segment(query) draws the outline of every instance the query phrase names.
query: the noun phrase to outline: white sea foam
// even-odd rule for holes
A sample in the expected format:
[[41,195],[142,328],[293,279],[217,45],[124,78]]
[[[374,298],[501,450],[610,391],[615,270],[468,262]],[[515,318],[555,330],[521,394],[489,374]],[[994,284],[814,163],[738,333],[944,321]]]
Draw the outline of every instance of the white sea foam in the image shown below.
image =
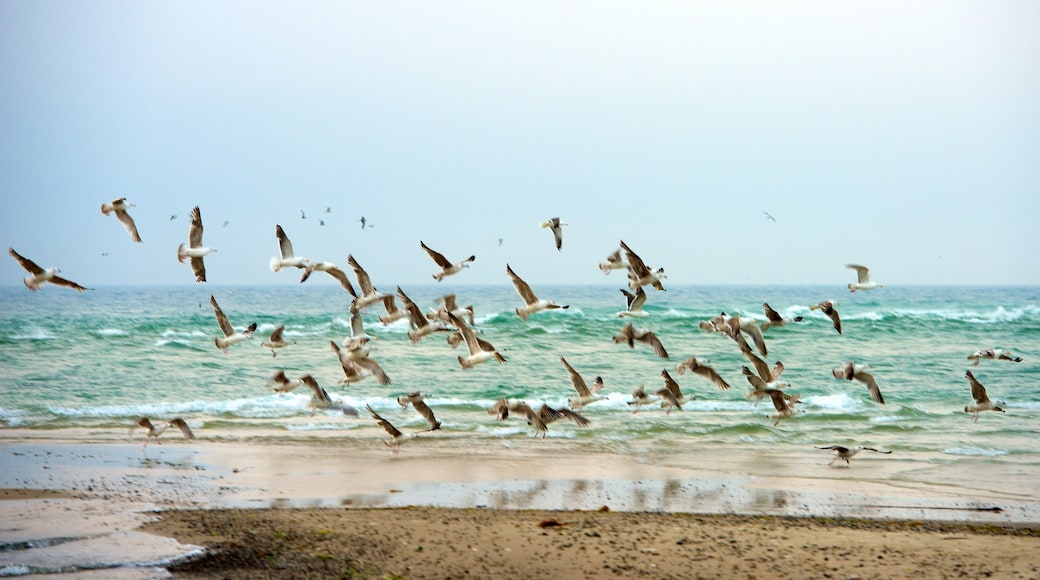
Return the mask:
[[963,447],[954,447],[943,450],[943,453],[951,455],[970,456],[974,456],[995,457],[1009,454],[1006,450],[982,448],[973,446],[965,446]]
[[28,328],[26,333],[18,335],[12,335],[10,338],[14,340],[45,340],[54,339],[55,337],[51,332],[46,329],[37,326],[33,326]]
[[864,405],[862,401],[851,397],[845,393],[835,393],[837,394],[810,396],[802,399],[808,407],[836,411],[858,411],[863,409]]
[[127,332],[121,329],[113,328],[103,328],[95,331],[95,333],[101,336],[122,336],[128,334]]
[[162,332],[160,336],[167,339],[174,338],[199,338],[209,336],[200,330],[184,331],[169,329]]

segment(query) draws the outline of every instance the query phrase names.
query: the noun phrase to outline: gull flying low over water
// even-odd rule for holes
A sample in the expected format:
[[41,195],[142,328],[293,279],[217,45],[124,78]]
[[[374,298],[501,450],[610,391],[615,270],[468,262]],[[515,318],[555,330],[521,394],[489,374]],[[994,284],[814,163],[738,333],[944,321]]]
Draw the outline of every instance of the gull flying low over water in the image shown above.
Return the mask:
[[203,257],[217,250],[202,245],[203,225],[199,207],[195,206],[191,213],[189,232],[189,245],[180,244],[177,253],[178,261],[182,263],[190,257],[190,266],[195,276],[196,282],[206,282],[206,272]]
[[379,293],[373,286],[370,278],[368,274],[351,255],[348,255],[348,263],[354,271],[361,294],[355,298],[354,303],[359,310],[366,308],[369,305],[382,299],[383,294]]
[[401,298],[403,306],[408,315],[409,321],[411,328],[407,333],[409,340],[413,343],[417,343],[427,336],[435,332],[448,332],[452,329],[444,325],[438,320],[433,322],[425,316],[414,302],[404,293],[399,285],[396,289],[398,297]]
[[475,255],[472,255],[465,259],[456,263],[452,263],[442,254],[430,248],[421,241],[420,242],[421,246],[442,270],[441,272],[433,274],[432,277],[439,282],[445,277],[458,273],[463,269],[469,267],[469,263],[475,261]]
[[330,341],[331,348],[336,355],[344,375],[340,382],[347,385],[361,381],[371,376],[382,386],[390,385],[391,381],[377,361],[368,357],[367,354],[360,354],[361,345],[364,341],[351,342],[345,349],[340,347],[335,341]]
[[210,303],[213,308],[217,322],[224,335],[223,337],[215,337],[214,341],[217,348],[221,349],[224,354],[227,354],[230,346],[251,338],[257,327],[255,322],[251,323],[246,330],[240,333],[235,330],[213,296],[211,294]]
[[581,375],[566,361],[562,356],[560,360],[568,372],[571,382],[577,393],[577,397],[573,397],[568,400],[568,405],[574,410],[580,412],[583,406],[605,398],[596,394],[603,389],[604,385],[603,379],[599,376],[596,377],[591,387],[587,386]]
[[661,291],[665,290],[661,281],[665,277],[663,268],[652,271],[645,264],[642,259],[621,239],[620,246],[625,254],[629,271],[628,275],[629,281],[629,287],[634,290],[645,285],[649,285],[657,290]]
[[142,241],[134,221],[132,217],[126,211],[135,205],[127,202],[127,198],[123,197],[108,203],[101,204],[101,213],[107,216],[114,212],[117,218],[129,233],[133,242],[140,242]]
[[305,264],[304,270],[300,280],[301,284],[307,280],[314,271],[325,272],[337,280],[343,289],[347,291],[351,296],[356,298],[357,294],[349,280],[347,274],[334,263],[325,261],[310,263]]
[[276,349],[283,348],[296,342],[292,340],[285,340],[283,336],[285,328],[283,324],[271,332],[268,340],[262,341],[260,345],[261,347],[270,349],[274,358],[277,354]]
[[879,288],[883,288],[883,285],[870,280],[871,275],[868,267],[862,265],[849,263],[845,267],[856,270],[857,276],[857,282],[848,284],[848,288],[850,292],[871,290]]
[[276,392],[287,393],[292,391],[303,384],[302,379],[290,379],[285,372],[284,369],[279,369],[271,378],[268,384],[273,383],[276,385],[273,390]]
[[661,407],[667,409],[666,414],[670,414],[673,408],[682,411],[681,405],[685,403],[696,399],[696,395],[690,395],[688,399],[681,391],[679,384],[673,379],[666,369],[662,369],[661,375],[665,382],[665,387],[655,392],[655,394],[662,398]]
[[366,404],[366,408],[379,425],[389,434],[391,438],[383,443],[392,449],[394,455],[399,454],[400,446],[405,442],[417,436],[419,434],[413,434],[405,435],[393,425],[374,411],[371,406]]
[[532,409],[529,405],[521,401],[508,401],[504,398],[498,400],[488,411],[489,414],[496,415],[498,420],[504,420],[509,417],[510,412],[520,415],[526,418],[528,425],[534,428],[536,436],[539,432],[544,440],[547,434],[547,424],[540,414]]
[[23,282],[30,291],[39,291],[45,283],[50,283],[71,288],[80,291],[85,291],[87,288],[57,275],[61,271],[55,267],[44,269],[31,260],[20,255],[13,248],[9,248],[9,254],[32,276],[24,277]]
[[867,450],[879,453],[888,454],[892,453],[891,449],[887,451],[882,451],[875,448],[862,446],[850,447],[835,445],[823,447],[816,447],[817,449],[828,450],[832,450],[835,456],[827,465],[832,466],[836,461],[840,459],[845,461],[848,467],[850,464],[850,459],[861,451]]
[[386,314],[379,317],[380,322],[385,326],[404,318],[408,317],[408,312],[397,307],[394,295],[383,295],[382,301]]
[[767,418],[776,420],[773,425],[774,427],[778,426],[781,420],[787,418],[792,417],[797,413],[795,406],[799,401],[800,395],[796,394],[792,395],[788,395],[782,391],[777,389],[766,389],[765,394],[769,395],[777,412],[776,415],[767,416]]
[[273,272],[277,272],[284,268],[291,268],[306,269],[308,261],[307,258],[301,257],[294,254],[292,243],[281,226],[276,224],[276,239],[278,240],[280,256],[274,256],[270,259],[269,264],[270,268]]
[[978,381],[969,369],[965,375],[969,382],[971,389],[971,393],[975,403],[964,408],[964,412],[972,414],[973,420],[977,423],[979,413],[985,411],[995,411],[1004,413],[1007,412],[988,398],[985,387]]
[[634,406],[633,414],[637,413],[640,407],[657,401],[659,397],[650,395],[646,393],[644,384],[642,385],[632,392],[633,401],[627,401],[627,405]]
[[712,381],[720,390],[728,390],[730,386],[713,367],[707,365],[700,361],[695,357],[691,357],[681,363],[676,368],[677,372],[681,375],[688,370],[695,374]]
[[163,432],[171,427],[175,427],[179,429],[185,438],[189,440],[195,440],[196,438],[189,426],[182,418],[175,418],[158,426],[154,425],[148,417],[143,417],[138,420],[136,425],[130,429],[130,436],[138,427],[147,429],[145,442],[142,449],[146,449],[149,443],[153,440],[158,444],[161,444],[158,438]]
[[337,404],[330,397],[325,389],[321,387],[311,375],[307,374],[300,377],[300,382],[308,387],[312,390],[312,397],[310,402],[311,412],[312,418],[318,408],[326,409],[331,408]]
[[578,413],[566,408],[556,409],[551,407],[544,403],[538,410],[538,415],[546,426],[558,420],[566,418],[572,421],[580,427],[586,427],[591,423],[588,419]]
[[430,427],[425,431],[432,431],[441,429],[442,423],[436,419],[432,410],[425,402],[425,397],[419,390],[406,395],[398,396],[396,400],[403,407],[407,407],[410,403],[416,411],[426,420]]
[[1004,360],[1017,363],[1024,360],[1020,357],[1012,354],[1006,350],[998,348],[990,348],[981,350],[967,356],[967,359],[972,361],[973,366],[978,366],[981,359],[998,360]]
[[567,309],[570,305],[558,305],[554,301],[550,300],[539,299],[534,293],[530,286],[515,273],[507,263],[507,272],[517,292],[523,300],[525,305],[514,310],[521,319],[526,321],[529,316],[536,313],[544,310],[559,309]]
[[829,317],[832,322],[834,329],[840,334],[842,333],[840,316],[833,302],[829,301],[823,301],[818,304],[809,306],[811,310],[820,310]]
[[835,378],[844,379],[850,381],[854,379],[866,385],[873,400],[878,403],[884,405],[885,402],[876,380],[874,376],[866,371],[870,366],[858,364],[852,361],[848,361],[840,367],[832,369],[832,374]]
[[635,329],[632,323],[624,325],[619,334],[612,337],[615,344],[626,343],[630,348],[634,348],[634,342],[638,341],[651,346],[657,356],[667,359],[669,357],[667,352],[660,340],[653,332],[648,329]]
[[755,369],[754,373],[746,366],[742,366],[742,372],[746,379],[753,389],[745,395],[749,400],[753,399],[757,402],[767,395],[770,389],[779,390],[790,385],[780,379],[785,367],[781,361],[777,361],[771,370],[767,363],[756,355],[751,350],[741,335],[738,341],[742,353]]
[[498,362],[503,363],[507,361],[489,342],[478,339],[474,330],[459,318],[452,313],[448,313],[449,323],[456,327],[461,333],[466,343],[469,352],[469,356],[457,356],[458,360],[463,369],[469,369],[494,357]]
[[559,217],[554,217],[540,223],[542,228],[550,228],[553,234],[555,245],[558,251],[562,251],[562,227],[569,225],[561,222]]
[[605,275],[609,275],[612,270],[628,269],[630,266],[621,256],[621,249],[619,248],[607,256],[604,262],[599,262],[599,267]]
[[784,317],[767,303],[762,303],[767,321],[760,325],[761,330],[764,331],[770,328],[784,326],[792,322],[801,322],[804,318],[801,316],[797,316],[792,319],[788,319]]
[[464,307],[458,307],[455,293],[442,296],[442,306],[435,312],[426,313],[427,318],[431,320],[439,320],[443,322],[449,322],[448,314],[453,314],[457,317],[466,319],[470,325],[474,325],[474,310],[472,305],[468,305]]
[[642,309],[648,297],[642,287],[638,287],[633,294],[624,288],[619,290],[626,298],[626,310],[617,313],[618,317],[627,317],[640,318],[650,316],[650,314]]

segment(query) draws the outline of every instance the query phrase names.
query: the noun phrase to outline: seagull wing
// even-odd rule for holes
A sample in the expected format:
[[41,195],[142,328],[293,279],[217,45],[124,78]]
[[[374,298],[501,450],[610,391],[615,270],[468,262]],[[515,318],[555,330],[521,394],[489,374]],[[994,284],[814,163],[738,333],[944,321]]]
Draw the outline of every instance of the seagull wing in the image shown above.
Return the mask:
[[450,268],[452,265],[444,255],[430,248],[420,241],[421,247],[426,251],[436,264],[443,269]]
[[681,389],[679,385],[670,375],[666,370],[662,371],[662,376],[665,381],[665,387],[670,394],[676,399],[682,398]]
[[704,365],[699,365],[692,371],[696,374],[710,380],[721,390],[726,390],[730,388],[730,386],[713,367]]
[[391,437],[396,438],[401,437],[402,433],[394,426],[375,412],[368,404],[366,408],[372,416],[377,422]]
[[460,330],[466,343],[468,349],[471,355],[478,354],[483,350],[473,329],[449,311],[448,318],[450,323]]
[[737,336],[741,351],[749,362],[751,362],[759,376],[765,382],[771,382],[772,373],[767,363],[753,352],[741,333],[737,332]]
[[195,440],[196,438],[193,433],[186,421],[180,417],[172,419],[169,423],[170,425],[179,429],[185,438],[191,440]]
[[379,364],[378,362],[370,358],[365,357],[353,361],[356,365],[370,372],[379,384],[385,386],[391,384],[391,380]]
[[[194,248],[197,247],[202,247],[203,225],[201,218],[201,213],[199,207],[195,206],[191,212],[191,218],[189,230],[189,246]],[[194,268],[194,259],[193,261],[193,270]]]
[[969,381],[971,388],[971,393],[973,398],[978,405],[989,401],[985,388],[975,377],[969,369],[965,375]]
[[280,225],[276,225],[276,235],[279,245],[280,254],[283,259],[292,258],[294,257],[294,253],[291,241],[290,240]]
[[131,235],[132,241],[136,242],[140,242],[142,241],[134,221],[132,217],[124,210],[116,210],[115,213],[118,220],[122,223],[124,227]]
[[640,278],[649,274],[649,270],[641,258],[628,247],[622,240],[620,243],[621,249],[625,251],[626,259],[630,268],[635,275]]
[[745,364],[742,368],[742,372],[749,384],[757,391],[762,391],[766,390],[767,383],[750,369]]
[[775,323],[784,321],[783,317],[776,311],[767,303],[763,303],[766,318],[771,322]]
[[525,304],[531,304],[535,303],[539,300],[528,284],[512,271],[511,267],[507,263],[507,273],[511,279],[514,286],[520,297],[524,300]]
[[17,260],[21,266],[31,274],[38,275],[44,270],[31,260],[22,256],[16,252],[13,248],[9,248],[9,254]]
[[352,255],[348,255],[348,263],[355,272],[358,283],[363,295],[367,295],[375,292],[368,274],[357,262]]
[[767,389],[766,392],[770,397],[776,410],[781,413],[789,412],[790,408],[783,392],[776,389]]
[[337,280],[344,289],[352,296],[356,298],[357,294],[350,281],[346,273],[338,267],[332,266],[324,271]]
[[190,265],[197,282],[206,282],[206,272],[204,262],[202,257],[190,257]]
[[432,410],[421,398],[414,398],[411,402],[416,411],[425,419],[430,426],[430,430],[435,430],[440,428],[441,423],[436,419]]
[[284,325],[278,327],[270,334],[269,341],[273,343],[279,343],[283,341]]
[[561,356],[560,360],[568,372],[572,383],[579,396],[584,397],[592,396],[592,393],[579,373]]
[[54,284],[67,287],[72,288],[78,291],[84,291],[88,289],[74,282],[62,277],[58,276],[54,276],[48,281]]
[[857,279],[859,283],[870,283],[870,270],[866,266],[855,264],[846,264],[846,267],[855,270],[857,274]]
[[653,332],[648,331],[637,338],[639,341],[651,346],[657,356],[667,359],[669,356],[661,341]]
[[231,336],[236,333],[228,319],[219,306],[214,296],[211,295],[210,302],[214,310],[217,322],[221,330],[225,336]]
[[874,376],[864,371],[859,372],[854,374],[854,378],[867,386],[873,400],[880,404],[885,404],[885,402],[878,385]]

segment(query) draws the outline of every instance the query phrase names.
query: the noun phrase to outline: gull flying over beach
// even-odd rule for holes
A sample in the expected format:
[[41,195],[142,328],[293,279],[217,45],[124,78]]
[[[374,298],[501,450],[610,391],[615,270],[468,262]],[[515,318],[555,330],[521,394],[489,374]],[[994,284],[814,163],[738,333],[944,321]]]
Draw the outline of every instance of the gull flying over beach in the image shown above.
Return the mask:
[[854,379],[866,385],[873,400],[878,403],[884,405],[885,402],[876,380],[874,376],[866,371],[870,366],[858,364],[852,361],[848,361],[840,367],[832,369],[832,374],[835,378],[844,379],[850,381]]
[[626,310],[617,313],[618,317],[627,317],[640,318],[650,316],[650,314],[642,309],[648,297],[642,287],[638,287],[634,293],[622,288],[620,291],[626,298]]
[[631,266],[621,257],[621,249],[619,248],[607,256],[604,262],[599,262],[599,267],[605,275],[609,275],[612,270],[627,269]]
[[405,442],[417,436],[417,434],[413,434],[405,435],[393,425],[374,411],[371,406],[366,404],[366,408],[379,425],[390,435],[391,439],[384,441],[384,444],[392,449],[394,455],[399,454],[400,446]]
[[290,379],[285,372],[284,369],[279,369],[271,378],[268,384],[273,383],[276,385],[273,390],[276,392],[287,393],[292,391],[303,384],[302,380],[298,379]]
[[509,417],[510,412],[525,417],[529,426],[534,427],[536,436],[540,433],[543,439],[547,436],[547,425],[541,415],[524,402],[520,401],[508,401],[505,399],[500,399],[488,410],[489,414],[496,415],[498,420],[504,420]]
[[274,256],[270,259],[269,264],[270,268],[273,272],[277,272],[284,268],[290,268],[306,269],[308,261],[307,258],[296,256],[291,242],[284,230],[281,226],[276,224],[276,239],[278,240],[280,256]]
[[450,262],[444,255],[428,247],[424,242],[420,241],[421,246],[442,270],[441,272],[431,275],[436,281],[441,282],[444,277],[458,273],[463,269],[469,267],[469,263],[475,261],[475,254],[461,261],[454,263]]
[[857,282],[848,284],[848,288],[850,292],[871,290],[879,288],[883,288],[883,285],[872,281],[870,271],[868,267],[862,265],[849,263],[845,267],[855,270],[857,274]]
[[681,405],[685,403],[696,399],[696,395],[690,395],[688,399],[681,391],[679,384],[673,379],[666,369],[662,369],[661,374],[665,382],[665,386],[654,393],[662,398],[661,407],[667,409],[666,414],[670,414],[673,408],[682,411]]
[[780,379],[785,367],[781,361],[777,361],[772,370],[765,361],[754,354],[741,335],[738,341],[742,353],[755,369],[754,373],[746,366],[742,366],[742,372],[747,382],[751,385],[753,390],[747,393],[746,397],[750,400],[755,398],[756,402],[767,395],[767,391],[771,389],[779,390],[790,385]]
[[842,333],[840,316],[833,302],[829,301],[823,301],[818,304],[809,306],[811,310],[820,310],[831,319],[834,329],[840,334]]
[[627,402],[627,404],[634,407],[633,414],[637,413],[640,407],[655,402],[659,397],[649,395],[645,390],[645,385],[640,385],[632,394],[633,400]]
[[195,206],[192,211],[189,229],[189,245],[180,244],[177,253],[178,261],[182,263],[190,257],[190,266],[195,276],[196,282],[206,282],[206,272],[203,257],[217,250],[202,245],[203,225],[199,207]]
[[337,280],[343,289],[347,291],[351,296],[356,298],[357,294],[346,273],[334,263],[325,261],[319,262],[309,262],[305,265],[303,273],[300,280],[301,284],[307,280],[314,271],[325,272]]
[[680,376],[688,370],[695,374],[712,381],[720,390],[728,390],[730,386],[713,367],[707,365],[700,361],[695,357],[690,357],[675,367]]
[[127,198],[123,197],[108,203],[101,204],[101,213],[107,216],[114,212],[117,218],[129,233],[133,242],[140,242],[142,241],[134,221],[132,217],[127,212],[128,209],[136,205],[127,202]]
[[800,322],[804,319],[801,315],[790,319],[784,317],[767,303],[762,303],[767,321],[760,325],[761,330],[764,331],[770,328],[784,326],[792,322]]
[[535,313],[545,310],[558,309],[567,309],[570,305],[558,305],[554,301],[550,300],[539,299],[528,284],[517,275],[513,271],[507,262],[507,272],[517,292],[524,301],[525,305],[514,310],[521,319],[526,321],[528,317]]
[[867,450],[879,453],[889,454],[893,451],[882,451],[875,448],[862,446],[850,447],[835,445],[822,447],[817,446],[816,449],[829,450],[833,451],[835,457],[827,464],[832,467],[835,462],[840,459],[845,461],[848,467],[850,464],[850,459],[861,451]]
[[463,369],[469,369],[494,357],[498,362],[503,363],[507,361],[495,348],[491,343],[478,339],[474,330],[459,318],[448,312],[449,323],[456,327],[461,333],[465,341],[469,352],[469,356],[457,356],[458,360]]
[[432,410],[424,401],[425,397],[419,390],[406,395],[398,396],[396,400],[403,407],[407,407],[410,403],[416,411],[426,420],[430,427],[425,431],[432,431],[441,429],[442,423],[436,419]]
[[624,326],[618,334],[612,337],[615,344],[626,343],[630,348],[634,348],[634,342],[638,341],[651,346],[656,355],[665,359],[669,358],[668,354],[660,340],[653,332],[648,329],[638,329],[634,328],[633,324],[629,323]]
[[599,376],[596,377],[591,387],[587,386],[581,375],[568,363],[563,356],[560,360],[569,373],[569,377],[573,386],[577,393],[577,397],[568,398],[568,405],[574,410],[580,412],[583,406],[605,398],[596,394],[603,389],[604,385],[603,379]]
[[566,418],[572,421],[580,427],[586,427],[591,423],[588,419],[576,412],[566,408],[556,409],[551,407],[544,403],[538,410],[538,415],[546,426],[558,420]]
[[311,411],[310,415],[313,417],[318,408],[326,409],[331,408],[336,404],[328,394],[326,390],[319,385],[312,375],[308,374],[299,378],[300,382],[312,390],[312,397],[310,403]]
[[158,437],[166,430],[172,427],[178,428],[186,439],[191,440],[195,440],[196,438],[189,426],[182,418],[175,418],[158,426],[154,425],[148,417],[143,417],[138,420],[136,425],[130,429],[130,436],[138,428],[144,428],[147,430],[145,442],[142,450],[146,449],[149,443],[154,440],[157,444],[161,444]]
[[331,348],[336,355],[344,375],[340,382],[347,385],[361,381],[371,376],[381,385],[385,386],[392,383],[378,362],[364,354],[359,353],[360,346],[354,345],[348,345],[347,349],[342,348],[334,341],[329,340]]
[[31,260],[22,256],[13,249],[9,247],[9,253],[31,276],[23,278],[23,282],[30,291],[39,291],[45,283],[50,283],[71,288],[80,291],[85,291],[87,288],[57,275],[61,271],[55,267],[44,269]]
[[969,369],[965,375],[969,382],[971,389],[971,393],[975,403],[964,408],[964,412],[972,414],[973,420],[977,423],[979,413],[985,411],[995,411],[1005,413],[1006,411],[989,399],[985,388],[975,377]]
[[800,395],[796,394],[792,395],[788,395],[782,391],[777,389],[766,389],[765,394],[769,395],[777,412],[776,415],[767,416],[767,418],[776,420],[773,425],[774,427],[778,426],[781,420],[786,418],[793,417],[797,412],[794,407],[799,401]]
[[977,351],[967,357],[967,359],[972,361],[973,366],[978,366],[981,359],[998,360],[1004,360],[1017,363],[1024,360],[1020,357],[1012,354],[1006,350],[998,348],[989,348]]
[[559,217],[554,217],[540,223],[542,228],[550,228],[553,234],[555,245],[558,251],[562,251],[562,227],[569,225],[561,222]]
[[262,341],[260,345],[261,347],[270,349],[274,358],[277,354],[276,349],[283,348],[296,342],[292,340],[285,340],[283,337],[285,327],[282,325],[273,330],[270,335],[268,340]]
[[210,298],[210,303],[213,308],[217,322],[224,336],[214,338],[215,345],[226,355],[230,346],[251,338],[257,327],[255,322],[251,323],[246,330],[240,333],[235,330],[213,296],[212,294]]
[[621,239],[620,246],[625,254],[629,270],[628,276],[629,280],[629,287],[634,290],[645,285],[649,285],[657,290],[661,291],[665,290],[661,281],[665,277],[663,268],[652,271],[645,264],[641,258]]

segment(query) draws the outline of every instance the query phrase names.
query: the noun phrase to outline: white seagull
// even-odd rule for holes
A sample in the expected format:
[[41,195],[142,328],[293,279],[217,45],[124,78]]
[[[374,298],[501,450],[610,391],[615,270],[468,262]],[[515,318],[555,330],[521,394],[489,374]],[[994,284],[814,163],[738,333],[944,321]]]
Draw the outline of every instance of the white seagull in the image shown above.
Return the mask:
[[857,282],[848,284],[848,288],[850,292],[871,290],[879,288],[883,288],[883,285],[870,280],[870,271],[868,267],[862,265],[849,263],[845,267],[856,270],[857,276]]
[[190,257],[190,265],[195,276],[197,282],[206,282],[206,272],[203,257],[217,250],[202,245],[203,225],[199,207],[195,206],[191,212],[189,232],[189,245],[180,244],[177,253],[178,260],[182,263]]
[[127,213],[127,209],[136,206],[126,201],[127,198],[123,197],[108,203],[101,204],[101,212],[106,216],[114,212],[117,218],[129,233],[133,242],[140,242],[142,241],[134,221],[132,217]]
[[274,256],[270,259],[269,264],[270,268],[273,272],[277,272],[284,268],[291,268],[305,269],[308,262],[307,258],[301,257],[294,254],[292,243],[281,226],[276,224],[276,239],[278,240],[280,256]]
[[835,378],[844,379],[850,381],[854,379],[866,385],[873,400],[878,403],[884,405],[885,402],[876,380],[874,376],[865,370],[871,367],[868,365],[857,364],[851,360],[839,367],[832,369],[832,374]]
[[461,333],[466,343],[469,352],[469,356],[457,356],[458,360],[463,369],[469,369],[494,357],[498,362],[503,363],[507,361],[495,348],[491,343],[477,338],[475,331],[459,318],[452,313],[448,313],[449,323],[455,326]]
[[619,248],[607,256],[604,262],[599,262],[599,267],[605,275],[609,275],[612,270],[629,268],[629,264],[621,257],[621,249]]
[[475,255],[472,255],[465,259],[456,263],[452,263],[443,255],[425,245],[424,242],[420,241],[421,246],[442,270],[441,272],[433,274],[432,277],[439,282],[445,277],[458,273],[463,269],[469,267],[469,263],[475,261]]
[[224,335],[223,337],[214,337],[215,346],[222,350],[226,355],[230,346],[251,338],[257,327],[255,322],[251,323],[246,330],[241,333],[237,332],[219,306],[213,295],[211,295],[210,302],[213,308],[219,326]]
[[406,395],[398,396],[396,400],[403,407],[407,407],[410,403],[416,411],[426,420],[430,427],[425,431],[432,431],[441,429],[442,423],[436,419],[432,410],[425,402],[425,397],[419,390]]
[[778,414],[769,416],[766,418],[776,419],[773,425],[774,427],[778,425],[782,419],[792,417],[796,414],[795,405],[798,403],[800,395],[796,394],[792,395],[788,395],[782,391],[777,389],[766,389],[765,394],[769,395]]
[[395,295],[383,295],[382,302],[386,313],[384,316],[380,316],[379,319],[384,326],[391,324],[401,319],[408,317],[408,311],[397,308]]
[[359,310],[366,308],[369,305],[382,299],[383,294],[379,293],[373,286],[370,278],[368,274],[351,255],[348,255],[348,263],[354,271],[361,294],[355,298],[354,303]]
[[978,366],[981,359],[998,360],[1005,360],[1017,363],[1024,360],[1020,357],[1012,354],[1006,350],[998,348],[990,348],[981,350],[967,356],[967,359],[972,361],[973,366]]
[[450,332],[452,329],[444,325],[439,321],[434,322],[427,318],[413,301],[402,290],[398,285],[397,290],[397,295],[402,301],[403,306],[408,315],[411,328],[407,333],[409,340],[413,343],[417,343],[427,336],[435,332]]
[[625,253],[626,258],[629,268],[629,287],[633,289],[646,285],[649,285],[656,289],[661,291],[665,290],[661,281],[665,277],[663,268],[652,271],[645,264],[641,258],[624,243],[623,239],[620,243],[621,248]]
[[985,387],[976,379],[970,370],[964,374],[969,381],[971,389],[971,393],[975,403],[964,408],[964,412],[972,414],[973,420],[977,423],[979,413],[987,410],[1005,413],[1007,412],[988,398]]
[[550,228],[553,234],[555,245],[558,251],[562,250],[562,227],[569,225],[561,222],[559,217],[554,217],[540,223],[542,228]]
[[760,325],[761,330],[764,331],[770,328],[784,326],[792,322],[800,322],[803,320],[803,316],[797,316],[792,319],[788,319],[784,317],[767,303],[762,303],[767,321]]
[[649,395],[645,390],[645,386],[639,386],[632,394],[633,400],[627,402],[627,404],[634,407],[633,414],[637,413],[640,407],[656,401],[658,397]]
[[23,281],[26,287],[31,291],[38,291],[47,282],[61,286],[72,288],[78,291],[88,290],[85,287],[57,275],[61,271],[55,267],[45,269],[40,267],[34,262],[18,254],[13,248],[9,248],[9,253],[31,276],[25,277]]
[[643,310],[647,297],[645,292],[641,286],[635,290],[635,294],[624,289],[619,290],[626,298],[626,310],[617,313],[618,317],[627,317],[640,318],[650,316],[650,313]]
[[303,384],[302,379],[290,379],[283,369],[279,369],[271,378],[269,383],[272,382],[276,385],[273,390],[276,392],[286,393],[294,390]]
[[521,319],[526,321],[529,316],[533,314],[544,310],[559,309],[567,309],[570,305],[559,305],[550,300],[539,299],[528,284],[512,271],[511,267],[507,264],[507,272],[517,292],[524,301],[525,305],[514,310]]
[[850,447],[835,445],[822,447],[817,446],[816,449],[828,450],[832,450],[835,456],[827,465],[832,466],[835,462],[840,459],[845,461],[848,467],[850,464],[850,459],[861,451],[866,450],[886,454],[892,453],[891,449],[887,451],[882,451],[875,448],[862,446]]
[[285,328],[283,324],[271,332],[269,339],[260,343],[261,347],[270,349],[274,358],[277,354],[276,349],[283,348],[296,342],[292,340],[286,340],[282,337]]
[[474,325],[474,310],[471,304],[460,308],[457,304],[456,294],[448,294],[442,297],[442,305],[437,311],[433,312],[427,313],[427,318],[431,320],[439,320],[444,322],[448,322],[448,314],[450,313],[460,318],[466,319],[470,325]]
[[593,384],[590,388],[585,382],[581,375],[567,362],[563,356],[560,360],[568,372],[571,382],[577,393],[577,397],[568,398],[568,405],[574,410],[580,412],[583,406],[605,398],[597,394],[605,386],[602,378],[598,376],[595,379]]

